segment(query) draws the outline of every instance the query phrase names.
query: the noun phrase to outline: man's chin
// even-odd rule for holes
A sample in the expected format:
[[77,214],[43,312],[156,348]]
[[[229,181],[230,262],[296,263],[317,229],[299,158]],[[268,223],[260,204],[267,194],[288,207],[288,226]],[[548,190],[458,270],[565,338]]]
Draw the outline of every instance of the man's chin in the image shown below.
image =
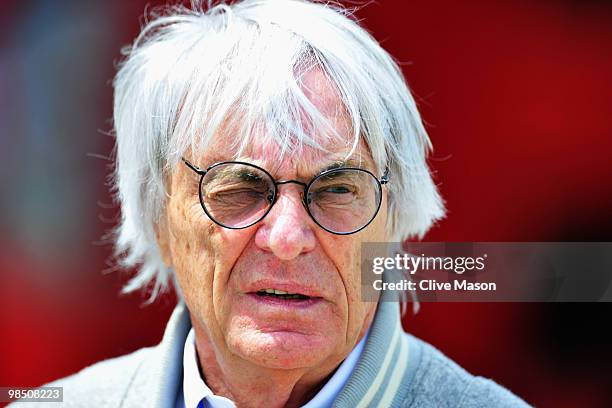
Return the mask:
[[326,341],[321,335],[305,333],[284,329],[269,331],[252,331],[242,334],[233,341],[230,340],[229,345],[233,352],[242,358],[256,365],[272,369],[300,369],[319,366],[332,352],[332,341]]

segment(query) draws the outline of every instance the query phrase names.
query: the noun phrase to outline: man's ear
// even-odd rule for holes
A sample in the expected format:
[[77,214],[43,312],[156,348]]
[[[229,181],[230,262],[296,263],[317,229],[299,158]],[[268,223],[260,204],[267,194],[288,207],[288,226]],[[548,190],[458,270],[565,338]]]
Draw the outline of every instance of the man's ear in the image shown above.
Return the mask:
[[172,267],[173,265],[172,255],[170,245],[170,235],[168,227],[167,220],[165,214],[160,217],[160,218],[154,225],[154,229],[156,236],[158,246],[159,250],[162,260],[167,267]]

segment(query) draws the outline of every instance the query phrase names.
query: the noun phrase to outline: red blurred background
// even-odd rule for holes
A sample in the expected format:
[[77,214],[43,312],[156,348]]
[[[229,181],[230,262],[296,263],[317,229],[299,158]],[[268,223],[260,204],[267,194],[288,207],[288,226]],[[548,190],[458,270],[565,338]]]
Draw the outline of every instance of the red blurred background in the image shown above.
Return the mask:
[[[416,97],[436,150],[430,162],[448,209],[448,217],[431,230],[427,241],[612,241],[612,223],[608,213],[612,202],[611,140],[610,108],[612,104],[612,5],[595,1],[433,1],[380,1],[357,12],[363,23],[400,63]],[[112,248],[99,240],[118,217],[105,184],[113,141],[108,134],[112,112],[112,79],[120,48],[136,36],[146,1],[58,1],[0,2],[0,249],[0,300],[0,386],[34,386],[70,374],[89,364],[158,343],[175,301],[170,295],[147,307],[140,295],[119,296],[125,274],[104,272]],[[509,303],[484,304],[426,303],[418,314],[405,317],[405,329],[435,345],[471,372],[493,378],[536,406],[575,407],[612,407],[610,366],[612,362],[611,305],[602,303],[531,304]]]

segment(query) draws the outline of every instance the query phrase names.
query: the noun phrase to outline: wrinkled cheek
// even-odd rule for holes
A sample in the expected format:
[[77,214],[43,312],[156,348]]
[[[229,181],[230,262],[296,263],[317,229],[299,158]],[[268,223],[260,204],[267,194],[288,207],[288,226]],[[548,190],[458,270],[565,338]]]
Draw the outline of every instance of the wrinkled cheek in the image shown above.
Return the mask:
[[210,289],[212,286],[212,269],[208,259],[197,250],[193,243],[185,242],[180,244],[182,248],[180,258],[178,261],[179,266],[177,272],[183,294],[193,302],[196,302],[202,306],[205,299],[211,299]]
[[173,244],[173,262],[175,266],[175,272],[185,300],[190,310],[197,311],[198,319],[203,320],[212,313],[212,288],[214,268],[214,256],[210,251],[212,247],[207,238],[201,231],[207,231],[189,222],[187,218],[176,223]]
[[225,240],[224,234],[215,234],[199,241],[197,246],[192,246],[192,260],[190,268],[192,275],[191,284],[198,302],[198,310],[202,310],[202,315],[206,320],[206,325],[217,328],[222,328],[226,324],[225,320],[230,316],[231,308],[234,298],[234,290],[228,285],[232,269],[233,255],[231,251],[232,246],[237,244]]
[[345,258],[346,266],[344,270],[347,271],[348,276],[345,277],[347,302],[349,311],[348,316],[350,320],[348,323],[348,332],[347,334],[349,338],[356,335],[360,330],[368,309],[369,303],[363,302],[361,292],[361,242],[357,241],[354,245],[347,249]]

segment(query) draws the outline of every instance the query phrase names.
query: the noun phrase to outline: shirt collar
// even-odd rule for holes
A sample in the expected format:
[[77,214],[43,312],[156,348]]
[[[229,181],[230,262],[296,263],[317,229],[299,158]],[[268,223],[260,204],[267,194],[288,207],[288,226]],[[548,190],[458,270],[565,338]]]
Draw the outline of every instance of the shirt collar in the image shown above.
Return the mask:
[[198,367],[198,358],[195,345],[195,333],[192,327],[185,341],[183,364],[184,369],[183,382],[183,395],[186,408],[197,408],[202,399],[206,399],[210,406],[217,408],[231,408],[235,407],[234,403],[229,399],[221,396],[214,395],[212,391],[206,384],[201,377]]
[[[197,408],[201,400],[206,399],[209,405],[214,408],[232,408],[236,406],[230,399],[220,396],[215,395],[202,379],[198,367],[198,359],[195,346],[195,333],[192,327],[185,341],[183,360],[183,396],[186,408]],[[316,408],[331,407],[332,403],[346,383],[357,363],[362,353],[367,338],[369,333],[369,328],[364,336],[347,357],[340,365],[331,377],[311,400],[301,408]]]
[[316,408],[331,407],[333,402],[344,386],[354,369],[361,355],[367,338],[369,333],[369,329],[363,337],[347,357],[340,365],[332,376],[312,399],[301,408]]

